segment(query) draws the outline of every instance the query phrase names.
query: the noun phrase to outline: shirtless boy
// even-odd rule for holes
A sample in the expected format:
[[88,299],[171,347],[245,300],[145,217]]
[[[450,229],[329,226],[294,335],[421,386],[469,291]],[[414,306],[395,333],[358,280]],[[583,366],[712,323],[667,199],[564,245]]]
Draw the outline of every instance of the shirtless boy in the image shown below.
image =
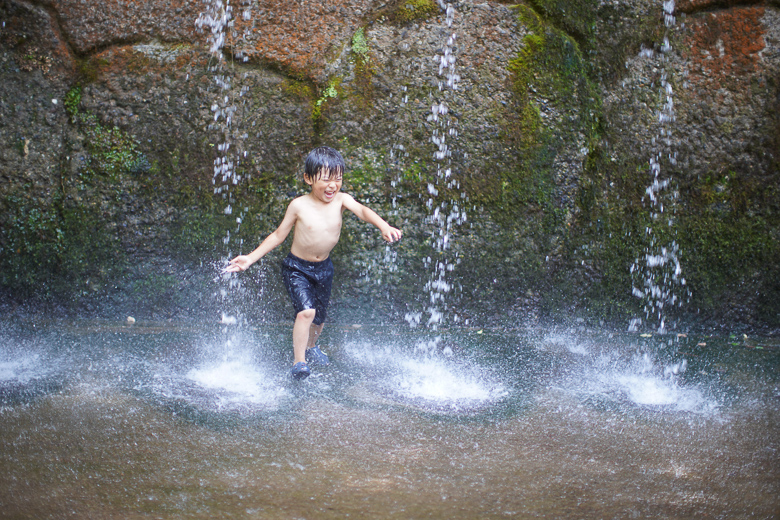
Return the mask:
[[253,251],[247,255],[240,255],[230,261],[226,270],[230,272],[244,271],[284,241],[293,227],[295,228],[290,254],[282,261],[282,276],[296,313],[293,334],[294,365],[291,372],[293,379],[305,379],[310,373],[309,363],[324,365],[329,363],[328,358],[315,344],[322,331],[329,301],[334,270],[329,256],[339,239],[342,226],[342,211],[347,208],[360,219],[377,227],[385,241],[392,243],[401,239],[402,231],[392,227],[376,213],[345,193],[340,192],[345,166],[343,158],[334,148],[320,147],[310,151],[305,163],[304,182],[311,187],[310,193],[294,199],[289,205],[281,224]]

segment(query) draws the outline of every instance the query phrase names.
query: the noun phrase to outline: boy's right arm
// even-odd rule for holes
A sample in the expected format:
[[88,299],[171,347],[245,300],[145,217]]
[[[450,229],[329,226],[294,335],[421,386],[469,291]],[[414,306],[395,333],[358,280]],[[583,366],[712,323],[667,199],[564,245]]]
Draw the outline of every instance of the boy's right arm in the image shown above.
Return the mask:
[[294,200],[288,207],[284,219],[275,231],[268,235],[256,249],[247,255],[240,255],[232,259],[225,271],[228,272],[235,272],[244,271],[284,241],[293,227],[297,219],[297,205]]

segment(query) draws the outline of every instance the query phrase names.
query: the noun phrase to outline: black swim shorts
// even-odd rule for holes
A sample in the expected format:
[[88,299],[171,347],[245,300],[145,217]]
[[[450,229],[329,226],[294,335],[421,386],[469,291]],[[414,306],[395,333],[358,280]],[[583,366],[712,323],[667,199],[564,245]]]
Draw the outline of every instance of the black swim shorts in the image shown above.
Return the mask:
[[318,262],[313,262],[304,260],[295,256],[290,253],[282,262],[281,271],[284,283],[295,309],[296,314],[306,309],[315,309],[316,313],[313,323],[317,326],[325,322],[330,297],[334,270],[331,258]]

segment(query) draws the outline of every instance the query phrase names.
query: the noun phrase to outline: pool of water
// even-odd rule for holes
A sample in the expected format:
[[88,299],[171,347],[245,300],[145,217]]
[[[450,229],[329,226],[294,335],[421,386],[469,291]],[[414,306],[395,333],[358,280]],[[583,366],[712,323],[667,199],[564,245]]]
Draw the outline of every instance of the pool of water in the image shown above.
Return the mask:
[[291,326],[276,325],[248,328],[182,325],[178,323],[0,322],[0,504],[6,518],[647,518],[775,518],[780,504],[780,350],[774,340],[741,336],[703,337],[541,329],[445,331],[440,338],[405,328],[332,325],[322,339],[333,362],[301,383],[289,380]]

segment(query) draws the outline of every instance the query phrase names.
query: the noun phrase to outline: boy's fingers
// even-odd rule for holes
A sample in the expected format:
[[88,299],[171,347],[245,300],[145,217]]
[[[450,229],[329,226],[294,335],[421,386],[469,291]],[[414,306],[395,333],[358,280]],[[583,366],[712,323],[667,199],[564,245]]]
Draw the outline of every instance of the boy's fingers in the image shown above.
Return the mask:
[[237,263],[235,263],[231,261],[228,266],[226,266],[223,270],[223,272],[237,272],[242,270],[241,266]]

